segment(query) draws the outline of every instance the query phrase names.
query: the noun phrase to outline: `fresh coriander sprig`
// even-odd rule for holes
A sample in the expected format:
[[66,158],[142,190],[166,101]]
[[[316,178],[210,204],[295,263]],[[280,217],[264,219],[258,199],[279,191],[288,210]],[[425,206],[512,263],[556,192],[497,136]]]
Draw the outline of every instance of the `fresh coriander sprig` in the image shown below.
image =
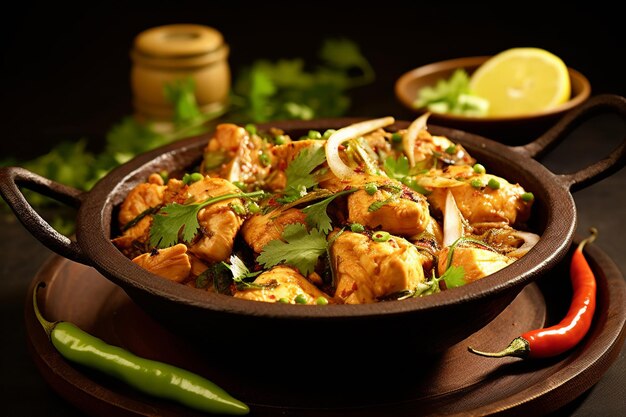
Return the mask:
[[159,248],[166,248],[179,243],[179,235],[182,230],[182,240],[187,243],[191,242],[196,235],[200,226],[197,217],[200,210],[209,205],[221,201],[234,198],[252,198],[261,197],[264,193],[262,190],[248,193],[232,193],[210,198],[201,202],[186,204],[171,203],[162,208],[154,217],[152,225],[150,229],[150,243],[152,247]]
[[286,226],[280,239],[273,240],[266,244],[261,253],[257,258],[257,262],[261,263],[266,269],[283,263],[298,269],[302,275],[307,276],[314,270],[320,256],[326,252],[327,246],[326,234],[316,229],[307,232],[306,226],[302,224],[291,224]]
[[252,283],[247,281],[248,279],[253,278],[260,274],[264,271],[251,272],[245,264],[241,258],[236,255],[232,255],[230,258],[230,264],[223,262],[224,266],[230,270],[232,274],[232,278],[236,285],[239,290],[258,288],[264,287],[261,285]]
[[318,181],[313,172],[315,168],[324,162],[326,158],[323,144],[319,143],[306,148],[300,151],[287,167],[285,171],[287,182],[284,194],[286,195],[277,201],[287,203],[295,200],[304,195],[308,189],[318,184]]
[[345,190],[328,197],[323,200],[305,207],[302,212],[306,214],[306,220],[308,225],[321,231],[322,233],[327,234],[332,230],[331,220],[327,213],[328,205],[336,198],[340,196],[352,193],[359,189],[355,189]]

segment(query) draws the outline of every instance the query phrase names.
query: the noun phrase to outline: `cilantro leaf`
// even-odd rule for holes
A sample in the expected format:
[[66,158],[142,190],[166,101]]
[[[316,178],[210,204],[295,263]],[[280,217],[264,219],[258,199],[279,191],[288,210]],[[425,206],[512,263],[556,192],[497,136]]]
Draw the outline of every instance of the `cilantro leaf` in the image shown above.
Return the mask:
[[308,233],[304,224],[291,224],[285,227],[282,236],[282,240],[277,239],[268,242],[256,260],[266,268],[269,268],[282,263],[289,265],[298,269],[302,275],[307,276],[314,270],[320,256],[326,253],[327,243],[325,234],[314,228]]
[[232,279],[236,284],[239,290],[240,289],[258,288],[263,287],[260,285],[256,285],[245,280],[253,278],[260,274],[263,271],[251,272],[240,257],[236,255],[232,255],[230,258],[230,265],[224,262],[222,262],[226,268],[230,270],[232,274]]
[[150,242],[151,246],[159,248],[166,248],[177,244],[179,240],[179,234],[182,228],[182,240],[189,243],[195,236],[199,227],[197,217],[200,206],[199,204],[182,205],[177,203],[171,203],[164,207],[154,216],[150,231]]
[[408,160],[406,156],[400,156],[396,159],[390,156],[385,159],[383,168],[386,174],[390,177],[400,181],[410,174],[410,169]]
[[465,279],[465,269],[461,266],[449,266],[446,270],[438,279],[445,281],[447,289],[456,288],[464,285],[468,283]]
[[234,282],[241,282],[245,279],[255,277],[263,271],[251,272],[240,257],[236,255],[232,255],[230,258],[230,265],[226,264],[232,273]]
[[488,112],[489,106],[489,102],[482,98],[471,94],[469,86],[470,82],[470,78],[467,72],[462,69],[457,69],[448,80],[440,78],[434,87],[424,87],[418,91],[418,96],[414,103],[415,108],[427,107],[431,112],[461,114],[469,116],[483,116]]
[[198,213],[201,209],[211,204],[221,201],[233,198],[249,198],[258,197],[264,194],[263,190],[249,193],[232,193],[210,198],[202,202],[197,203],[185,204],[171,203],[162,208],[154,217],[150,230],[150,246],[158,248],[164,248],[172,246],[178,243],[181,232],[183,242],[189,243],[195,237],[200,226],[197,219]]
[[286,194],[291,195],[295,193],[299,194],[302,188],[307,189],[317,185],[318,181],[312,173],[317,166],[324,162],[326,158],[323,144],[319,143],[301,150],[294,159],[290,162],[285,171],[287,179]]
[[306,214],[306,219],[307,223],[310,227],[315,228],[325,234],[329,233],[332,229],[331,220],[327,213],[328,205],[337,197],[354,192],[357,189],[353,189],[347,190],[335,194],[319,202],[309,205],[301,211]]

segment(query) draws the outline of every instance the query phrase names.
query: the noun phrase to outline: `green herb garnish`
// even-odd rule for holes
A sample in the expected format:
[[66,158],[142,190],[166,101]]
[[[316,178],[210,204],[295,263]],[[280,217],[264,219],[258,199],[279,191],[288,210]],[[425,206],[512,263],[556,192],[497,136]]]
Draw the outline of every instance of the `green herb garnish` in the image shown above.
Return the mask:
[[328,197],[323,200],[305,207],[302,212],[306,214],[306,221],[309,226],[317,229],[323,233],[328,234],[332,229],[331,220],[327,213],[328,205],[336,198],[340,196],[355,192],[358,189],[352,189],[340,192]]
[[424,87],[418,91],[418,96],[414,104],[416,108],[427,108],[430,112],[458,114],[468,116],[485,116],[489,108],[489,101],[472,94],[469,88],[470,77],[464,69],[457,69],[448,80],[439,80],[434,87]]
[[182,240],[187,243],[191,242],[196,235],[200,226],[197,219],[198,213],[201,209],[211,204],[221,201],[233,198],[251,198],[263,196],[264,191],[256,191],[249,193],[233,193],[210,198],[201,202],[188,204],[171,203],[162,208],[154,217],[152,225],[150,229],[150,243],[152,247],[159,248],[166,248],[174,245],[179,242],[179,235],[182,231]]
[[286,226],[282,234],[281,239],[272,240],[264,247],[261,253],[257,258],[257,262],[261,263],[266,269],[283,263],[298,269],[302,275],[307,276],[314,270],[320,256],[326,252],[327,248],[326,234],[314,228],[309,232],[303,224],[291,224]]

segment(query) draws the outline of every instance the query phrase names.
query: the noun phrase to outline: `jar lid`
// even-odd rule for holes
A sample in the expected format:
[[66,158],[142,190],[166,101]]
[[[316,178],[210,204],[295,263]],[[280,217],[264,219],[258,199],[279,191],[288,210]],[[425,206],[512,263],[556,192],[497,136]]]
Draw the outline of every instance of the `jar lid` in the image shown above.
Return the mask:
[[174,24],[151,28],[140,33],[135,39],[134,45],[136,51],[143,55],[165,58],[180,58],[206,54],[217,50],[223,46],[223,37],[221,33],[213,28],[206,26],[194,24]]

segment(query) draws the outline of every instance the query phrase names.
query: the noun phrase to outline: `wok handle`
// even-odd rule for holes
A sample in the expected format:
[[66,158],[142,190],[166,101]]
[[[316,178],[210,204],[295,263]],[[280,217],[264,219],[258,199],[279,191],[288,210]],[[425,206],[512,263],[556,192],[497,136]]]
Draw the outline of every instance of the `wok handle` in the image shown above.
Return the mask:
[[[515,151],[532,158],[537,158],[547,153],[558,144],[575,128],[590,117],[599,113],[616,113],[626,121],[626,98],[616,95],[605,94],[593,97],[564,116],[559,122],[538,138],[532,142],[522,146],[514,147]],[[605,178],[624,167],[626,163],[626,137],[619,146],[611,152],[609,156],[575,172],[558,176],[561,181],[573,191],[581,189]]]
[[1,167],[0,172],[0,193],[19,220],[31,234],[47,247],[62,256],[87,265],[91,265],[77,243],[56,231],[51,225],[38,214],[28,202],[21,191],[20,187],[26,188],[75,208],[79,208],[86,194],[79,190],[53,181],[20,167]]

